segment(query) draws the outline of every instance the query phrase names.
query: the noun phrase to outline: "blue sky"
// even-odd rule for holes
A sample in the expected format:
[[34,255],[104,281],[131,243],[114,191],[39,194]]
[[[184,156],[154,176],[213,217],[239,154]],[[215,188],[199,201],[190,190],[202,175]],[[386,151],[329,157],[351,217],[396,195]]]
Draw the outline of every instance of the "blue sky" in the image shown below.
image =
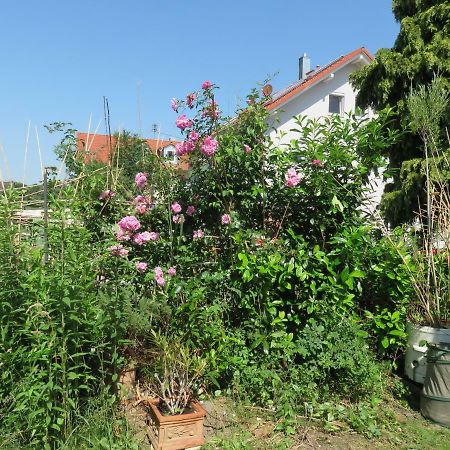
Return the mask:
[[[207,79],[221,86],[218,100],[224,113],[232,114],[237,103],[255,86],[269,75],[278,74],[272,81],[275,91],[296,80],[298,75],[298,59],[305,51],[311,58],[312,67],[324,64],[363,45],[374,54],[379,48],[392,46],[400,27],[391,14],[391,0],[327,0],[317,1],[231,0],[220,2],[200,0],[171,1],[135,0],[79,0],[70,2],[58,0],[16,0],[2,3],[2,25],[0,29],[0,142],[7,160],[0,153],[0,166],[4,179],[22,180],[24,173],[24,159],[29,123],[30,129],[25,177],[27,184],[41,179],[36,133],[39,138],[44,165],[57,165],[52,150],[59,137],[47,133],[43,125],[57,121],[72,122],[74,128],[86,132],[91,118],[91,133],[103,117],[103,95],[109,99],[112,128],[140,132],[145,137],[153,137],[152,124],[157,123],[163,136],[178,136],[174,123],[176,117],[169,105],[171,97],[183,97]],[[105,133],[104,122],[100,123],[99,132]]]

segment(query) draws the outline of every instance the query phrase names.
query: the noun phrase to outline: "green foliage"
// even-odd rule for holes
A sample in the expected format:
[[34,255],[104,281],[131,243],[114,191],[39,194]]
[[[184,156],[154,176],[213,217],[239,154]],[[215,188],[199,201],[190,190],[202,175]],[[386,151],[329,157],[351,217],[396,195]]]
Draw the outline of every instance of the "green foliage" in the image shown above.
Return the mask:
[[2,370],[0,389],[0,428],[8,430],[24,447],[28,445],[37,448],[50,448],[70,434],[75,424],[74,413],[82,407],[85,399],[98,393],[101,386],[115,380],[117,367],[120,363],[118,349],[124,334],[123,321],[123,304],[113,285],[99,284],[96,275],[102,259],[97,246],[93,246],[91,234],[82,226],[75,204],[68,212],[67,205],[74,192],[67,188],[65,197],[51,201],[52,217],[47,230],[50,252],[49,263],[43,264],[42,247],[12,220],[11,211],[17,207],[13,197],[6,196],[1,199],[1,249],[0,256],[4,269],[0,276],[1,300],[0,304],[1,338],[0,366]]
[[[207,363],[203,379],[206,387],[228,392],[261,405],[271,403],[285,424],[284,432],[291,433],[295,414],[306,402],[315,408],[323,402],[345,400],[357,405],[378,397],[384,387],[380,377],[381,368],[369,347],[372,338],[382,341],[392,330],[380,331],[385,325],[373,301],[364,301],[365,293],[382,278],[380,271],[373,277],[371,263],[364,255],[373,252],[394,274],[396,261],[382,244],[377,254],[372,248],[377,240],[369,227],[365,226],[361,210],[370,171],[380,164],[382,151],[398,137],[390,128],[391,112],[385,111],[372,121],[351,116],[344,119],[334,116],[322,121],[298,118],[297,136],[287,148],[274,146],[266,136],[267,111],[256,93],[251,94],[250,107],[238,111],[236,118],[225,124],[202,114],[213,99],[213,87],[196,96],[196,105],[201,114],[192,119],[200,136],[186,156],[191,168],[184,176],[168,178],[149,177],[146,187],[135,191],[146,197],[156,193],[153,207],[139,216],[139,231],[157,231],[160,239],[140,245],[133,244],[132,239],[119,242],[130,253],[125,257],[111,257],[103,268],[105,277],[125,280],[133,285],[131,297],[140,298],[148,305],[161,305],[162,314],[151,315],[151,326],[171,339],[180,340]],[[118,243],[109,229],[125,215],[137,214],[123,201],[127,194],[118,190],[117,195],[109,200],[102,230],[105,247]],[[199,151],[205,138],[202,133],[215,133],[219,147],[212,156]],[[153,344],[144,325],[140,338],[142,347],[149,346],[155,354],[165,354]],[[295,170],[302,178],[296,187],[286,185],[287,170]],[[395,300],[385,299],[385,312],[396,319],[398,306]],[[392,283],[377,288],[381,296],[400,295]],[[143,372],[152,377],[154,362],[143,360]],[[147,271],[139,274],[133,265],[138,262],[147,262]],[[400,338],[385,351],[396,352]],[[230,223],[223,223],[223,214],[229,214]],[[189,205],[196,207],[193,214],[186,213]],[[169,275],[168,267],[176,268],[176,275]],[[194,237],[200,229],[203,237]],[[185,131],[187,140],[192,128]],[[174,361],[168,367],[177,367]]]
[[[372,63],[351,76],[353,84],[359,90],[358,105],[365,107],[370,106],[378,110],[388,106],[396,108],[398,112],[397,129],[405,132],[402,139],[389,149],[389,161],[388,174],[393,177],[393,182],[386,187],[386,194],[383,201],[383,210],[388,221],[394,225],[411,221],[417,208],[418,198],[421,204],[425,203],[424,191],[409,188],[405,183],[413,179],[418,181],[423,180],[424,172],[420,170],[421,164],[405,166],[411,160],[424,158],[423,149],[415,131],[409,128],[410,117],[405,99],[410,91],[420,85],[428,85],[437,74],[442,80],[444,91],[448,91],[450,86],[450,6],[446,0],[433,1],[409,0],[393,0],[394,15],[400,23],[400,31],[392,49],[380,49]],[[438,127],[440,136],[445,138],[445,127],[450,118],[450,110],[447,104],[442,122],[436,121],[434,126]]]
[[60,446],[61,450],[139,450],[140,446],[133,437],[133,431],[124,414],[118,410],[110,395],[104,393],[97,397],[90,399],[87,404],[83,409],[82,415],[78,414],[76,418],[77,426],[64,442]]
[[[381,163],[383,151],[395,141],[399,134],[391,129],[392,112],[386,109],[375,120],[334,116],[320,122],[297,117],[296,136],[288,146],[277,147],[267,137],[267,109],[255,90],[249,97],[249,106],[238,111],[234,119],[224,122],[217,115],[213,85],[196,93],[193,105],[177,102],[178,107],[199,111],[185,131],[187,153],[181,157],[191,166],[186,173],[170,169],[153,156],[146,158],[136,137],[129,136],[129,167],[121,158],[109,166],[82,164],[72,194],[81,200],[70,213],[71,224],[80,233],[79,246],[89,246],[80,262],[74,256],[67,273],[71,278],[87,264],[84,287],[90,295],[97,295],[96,306],[112,315],[107,318],[121,327],[109,337],[116,350],[112,355],[105,351],[89,368],[101,361],[101,370],[92,374],[95,380],[104,380],[118,363],[120,338],[129,338],[121,350],[131,364],[139,364],[144,381],[154,381],[157,371],[161,398],[177,401],[188,392],[179,390],[184,360],[193,355],[206,364],[202,379],[187,388],[214,389],[263,405],[272,405],[286,435],[295,432],[295,415],[305,407],[319,412],[322,405],[345,402],[351,406],[338,414],[358,428],[371,423],[373,409],[384,390],[382,368],[369,345],[373,344],[392,357],[404,336],[394,337],[401,328],[404,286],[403,269],[374,230],[366,225],[362,211],[369,175]],[[67,227],[50,235],[55,277],[72,241],[66,243]],[[101,335],[103,324],[95,322],[96,330],[87,332],[85,338],[105,342],[110,330]],[[134,186],[134,172],[147,172],[147,185]],[[146,231],[159,233],[145,243],[138,240]],[[329,417],[334,408],[324,406],[320,418]],[[297,183],[286,183],[292,172],[296,173]],[[132,222],[132,231],[123,225],[122,218]],[[78,294],[71,291],[64,297],[77,299]],[[214,143],[213,150],[202,148],[209,141]],[[386,335],[390,340],[387,349],[383,345]],[[69,254],[82,256],[81,248]],[[176,404],[171,413],[183,409]],[[190,142],[193,130],[198,136]],[[64,215],[65,208],[54,209]]]

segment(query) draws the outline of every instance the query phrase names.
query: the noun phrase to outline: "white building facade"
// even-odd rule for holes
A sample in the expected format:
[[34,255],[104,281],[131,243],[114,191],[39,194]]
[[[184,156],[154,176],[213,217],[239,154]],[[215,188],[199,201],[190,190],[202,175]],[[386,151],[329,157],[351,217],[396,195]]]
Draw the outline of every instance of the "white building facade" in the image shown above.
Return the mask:
[[[357,92],[348,81],[351,73],[372,62],[373,57],[365,48],[361,47],[346,55],[340,57],[323,67],[317,67],[313,70],[310,69],[310,58],[305,54],[299,60],[299,80],[284,89],[274,93],[270,102],[266,106],[270,112],[269,121],[271,139],[277,145],[287,145],[293,139],[298,139],[298,134],[292,129],[298,129],[298,124],[295,117],[299,115],[317,119],[334,114],[342,116],[351,113],[363,114],[369,118],[373,116],[373,112],[369,110],[358,112],[356,105]],[[372,193],[369,197],[371,203],[370,210],[374,209],[379,203],[384,188],[384,184],[381,178],[372,176],[371,179]]]
[[363,47],[337,59],[323,67],[317,67],[313,70],[310,69],[310,58],[305,54],[299,61],[299,80],[282,90],[275,93],[267,107],[270,112],[270,123],[275,129],[270,133],[273,138],[281,131],[284,135],[283,142],[289,142],[293,136],[290,130],[296,126],[294,117],[300,115],[314,118],[318,118],[332,114],[338,114],[343,116],[347,113],[356,112],[356,93],[349,81],[349,75],[353,72],[368,64],[373,60],[373,56]]

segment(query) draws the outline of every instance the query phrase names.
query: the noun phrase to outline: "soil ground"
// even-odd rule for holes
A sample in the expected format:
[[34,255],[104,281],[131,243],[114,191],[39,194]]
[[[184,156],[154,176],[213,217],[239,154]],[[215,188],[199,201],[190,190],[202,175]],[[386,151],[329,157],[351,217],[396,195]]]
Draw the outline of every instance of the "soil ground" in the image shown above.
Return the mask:
[[[388,425],[380,428],[380,436],[370,439],[349,429],[347,425],[337,422],[333,423],[333,428],[340,431],[326,432],[322,423],[299,417],[294,435],[288,437],[276,430],[278,422],[274,419],[272,411],[237,403],[225,398],[204,401],[203,405],[208,413],[205,423],[206,444],[201,448],[207,450],[259,450],[290,449],[357,450],[361,449],[412,450],[450,450],[450,430],[426,421],[419,413],[417,392],[413,392],[409,400],[409,404],[397,402],[385,405],[390,411],[392,419]],[[146,434],[146,413],[141,404],[131,401],[126,404],[127,415],[141,450],[151,450]]]

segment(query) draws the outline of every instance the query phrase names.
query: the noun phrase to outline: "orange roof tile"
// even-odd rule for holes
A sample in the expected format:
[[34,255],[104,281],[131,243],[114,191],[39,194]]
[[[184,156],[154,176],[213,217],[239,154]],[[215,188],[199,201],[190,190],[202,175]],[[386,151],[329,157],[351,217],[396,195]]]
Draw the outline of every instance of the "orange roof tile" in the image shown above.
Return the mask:
[[[94,161],[106,163],[110,160],[111,154],[111,147],[113,150],[117,143],[115,137],[111,136],[111,143],[109,139],[110,136],[102,134],[92,134],[79,132],[76,134],[77,150],[85,152],[85,161]],[[179,141],[168,140],[148,139],[144,139],[145,142],[151,150],[157,153],[157,151],[162,149],[169,145],[176,145]]]
[[275,93],[270,101],[266,105],[267,110],[272,110],[276,108],[304,90],[318,82],[328,75],[354,59],[360,55],[365,55],[371,62],[374,58],[368,50],[363,47],[361,47],[345,55],[338,58],[325,66],[312,71],[308,75],[305,79],[297,81],[286,88]]

